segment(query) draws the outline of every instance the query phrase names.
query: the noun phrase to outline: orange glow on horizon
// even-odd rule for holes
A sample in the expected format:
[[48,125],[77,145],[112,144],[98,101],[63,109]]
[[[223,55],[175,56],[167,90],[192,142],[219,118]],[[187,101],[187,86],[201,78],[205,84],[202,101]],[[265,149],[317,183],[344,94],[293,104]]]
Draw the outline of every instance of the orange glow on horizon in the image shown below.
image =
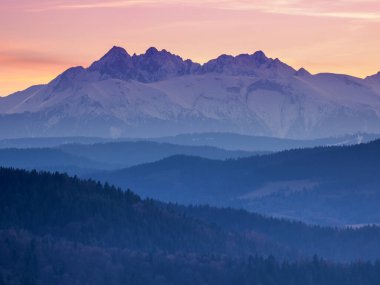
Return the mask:
[[361,77],[373,74],[380,70],[380,2],[373,0],[338,0],[333,2],[320,0],[219,0],[106,0],[67,0],[63,1],[33,0],[3,0],[0,10],[0,97],[39,83],[46,83],[69,67],[80,65],[87,66],[106,52],[114,45],[122,46],[131,54],[142,53],[151,46],[163,49],[200,63],[224,54],[252,53],[262,49],[269,57],[278,58],[297,69],[303,67],[313,73],[326,72],[343,73]]

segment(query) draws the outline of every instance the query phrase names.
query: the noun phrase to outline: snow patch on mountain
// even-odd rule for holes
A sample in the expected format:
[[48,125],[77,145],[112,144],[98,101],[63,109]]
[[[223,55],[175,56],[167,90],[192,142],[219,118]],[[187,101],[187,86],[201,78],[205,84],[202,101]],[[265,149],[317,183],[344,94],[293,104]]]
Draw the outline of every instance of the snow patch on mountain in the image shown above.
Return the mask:
[[305,69],[296,70],[277,59],[268,58],[262,51],[235,56],[223,55],[202,65],[186,60],[165,50],[150,48],[142,55],[129,55],[127,51],[119,47],[113,47],[110,51],[88,68],[76,67],[68,69],[48,84],[36,86],[0,99],[0,126],[4,130],[1,136],[51,135],[143,136],[161,135],[172,135],[188,132],[210,132],[215,131],[283,137],[310,138],[361,132],[380,133],[380,74],[363,79],[337,74],[311,74]]

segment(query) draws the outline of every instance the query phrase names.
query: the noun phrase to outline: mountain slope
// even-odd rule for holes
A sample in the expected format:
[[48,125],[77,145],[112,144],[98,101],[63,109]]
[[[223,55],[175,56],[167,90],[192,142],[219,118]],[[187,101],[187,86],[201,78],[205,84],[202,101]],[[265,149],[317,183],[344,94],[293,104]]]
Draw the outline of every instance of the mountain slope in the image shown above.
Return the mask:
[[174,135],[186,132],[231,132],[244,134],[299,138],[314,138],[341,135],[360,132],[380,133],[380,92],[371,79],[361,79],[344,75],[328,74],[311,75],[305,70],[297,71],[279,60],[266,57],[263,52],[233,56],[223,55],[202,65],[181,58],[165,50],[159,51],[152,47],[144,54],[131,56],[122,48],[114,47],[103,57],[88,68],[76,67],[67,70],[47,85],[35,86],[0,99],[0,125],[2,137],[39,136],[72,136],[141,137]]
[[173,201],[181,203],[208,203],[212,205],[243,207],[252,211],[292,218],[314,223],[346,225],[347,224],[380,223],[380,213],[378,207],[380,198],[378,170],[380,166],[380,141],[375,141],[370,143],[353,146],[339,147],[328,147],[287,151],[279,153],[232,160],[220,161],[194,157],[175,156],[153,163],[107,173],[99,173],[92,176],[117,185],[134,189],[139,194],[167,201]]

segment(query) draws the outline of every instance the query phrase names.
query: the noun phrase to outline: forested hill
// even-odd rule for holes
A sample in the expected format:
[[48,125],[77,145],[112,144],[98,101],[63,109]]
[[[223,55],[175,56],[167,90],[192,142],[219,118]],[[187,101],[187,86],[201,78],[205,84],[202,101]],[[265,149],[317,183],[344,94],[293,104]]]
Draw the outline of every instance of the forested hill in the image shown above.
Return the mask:
[[368,259],[375,260],[379,259],[380,249],[380,227],[373,225],[369,225],[359,228],[340,228],[324,227],[316,225],[307,225],[301,222],[275,218],[266,217],[256,213],[247,212],[246,210],[229,208],[218,208],[205,205],[191,206],[185,206],[174,204],[170,205],[178,212],[185,215],[222,228],[228,231],[243,233],[247,235],[257,235],[270,241],[284,248],[290,249],[293,251],[302,252],[302,256],[311,256],[316,254],[330,260],[340,261],[359,260]]
[[40,236],[49,235],[95,246],[116,247],[147,251],[163,250],[170,252],[190,252],[228,254],[236,256],[253,254],[274,255],[279,258],[287,258],[310,257],[316,254],[332,260],[350,261],[360,259],[375,260],[380,257],[380,229],[376,227],[367,227],[355,230],[348,230],[308,226],[304,224],[270,218],[255,214],[229,209],[219,209],[211,207],[187,207],[157,202],[149,199],[143,200],[129,190],[123,191],[107,184],[70,177],[64,174],[17,170],[0,168],[0,229],[23,229]]
[[[379,230],[375,228],[351,230],[345,234],[333,229],[326,229],[327,234],[321,236],[321,231],[304,225],[293,227],[289,222],[247,215],[239,226],[233,228],[228,220],[238,222],[235,214],[226,209],[212,209],[203,213],[194,209],[159,203],[153,200],[143,200],[130,191],[123,191],[111,186],[58,174],[0,168],[0,284],[179,284],[240,284],[338,285],[379,284],[380,263],[355,263],[351,265],[339,265],[316,258],[312,260],[310,252],[321,253],[331,250],[330,257],[334,258],[334,250],[339,260],[338,251],[347,251],[346,260],[373,260],[380,256]],[[309,252],[290,244],[285,236],[281,240],[280,229],[288,226],[301,236],[308,231],[317,233],[314,238],[320,240],[324,249],[310,246]],[[335,249],[336,239],[340,239],[343,246]],[[216,212],[224,219],[224,224],[214,217]],[[356,246],[359,240],[365,247]]]
[[36,235],[51,235],[57,238],[62,238],[95,246],[117,247],[148,251],[161,250],[173,252],[177,251],[192,252],[212,252],[236,254],[243,252],[256,253],[256,244],[253,239],[242,242],[239,238],[234,239],[217,228],[203,224],[177,214],[168,208],[156,207],[154,200],[142,200],[136,195],[129,191],[122,191],[113,187],[90,181],[81,180],[57,173],[53,174],[33,171],[27,172],[22,170],[0,169],[0,229],[14,228],[27,230]]
[[125,188],[135,189],[139,195],[185,204],[208,204],[219,206],[243,207],[251,211],[302,220],[311,223],[338,225],[374,223],[380,223],[380,192],[378,186],[380,182],[379,170],[380,166],[380,140],[369,143],[352,146],[323,147],[285,151],[278,153],[222,161],[186,156],[174,156],[157,162],[105,173],[98,173],[91,176]]

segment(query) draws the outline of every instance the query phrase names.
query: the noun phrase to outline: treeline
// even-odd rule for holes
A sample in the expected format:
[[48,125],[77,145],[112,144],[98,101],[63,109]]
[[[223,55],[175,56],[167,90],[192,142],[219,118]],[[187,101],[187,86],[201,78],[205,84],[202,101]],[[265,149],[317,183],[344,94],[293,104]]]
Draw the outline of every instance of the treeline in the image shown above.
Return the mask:
[[65,284],[108,284],[112,285],[121,284],[146,285],[150,284],[161,285],[171,284],[228,285],[234,284],[241,285],[250,285],[254,284],[269,285],[378,285],[380,280],[380,263],[360,262],[349,264],[335,264],[324,261],[317,257],[307,260],[295,262],[278,262],[272,257],[249,256],[245,258],[239,258],[210,254],[173,253],[159,252],[154,253],[130,250],[90,246],[47,237],[35,237],[24,231],[9,230],[0,232],[0,266],[0,284],[14,285]]

